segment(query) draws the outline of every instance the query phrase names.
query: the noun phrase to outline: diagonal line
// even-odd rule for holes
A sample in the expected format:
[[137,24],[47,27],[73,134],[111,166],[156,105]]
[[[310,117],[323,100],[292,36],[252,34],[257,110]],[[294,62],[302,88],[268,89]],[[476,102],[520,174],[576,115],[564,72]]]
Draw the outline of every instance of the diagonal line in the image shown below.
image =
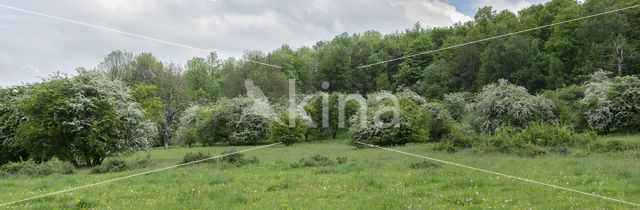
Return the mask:
[[[137,34],[111,28],[89,23],[74,20],[42,13],[30,10],[23,9],[1,4],[0,3],[0,7],[29,14],[48,18],[53,19],[64,22],[76,24],[88,27],[107,31],[117,33],[128,36],[153,41],[164,44],[175,46],[202,52],[206,53],[210,53],[212,51],[202,48],[195,47],[188,45],[179,43]],[[272,67],[277,68],[282,68],[282,67],[274,65],[242,58],[237,58],[240,60]]]
[[166,170],[178,167],[206,161],[235,154],[254,150],[276,145],[283,143],[281,142],[276,143],[247,149],[235,152],[204,159],[190,162],[162,168],[140,173],[126,176],[96,183],[82,186],[68,189],[50,193],[25,199],[15,201],[6,203],[0,204],[0,206],[4,206],[18,203],[45,197],[58,194],[76,190],[91,187],[108,183],[121,180],[152,173]]
[[463,46],[482,42],[500,38],[513,35],[545,28],[567,23],[573,22],[603,15],[617,12],[638,7],[640,7],[640,4],[622,8],[595,14],[573,19],[550,24],[536,27],[523,30],[515,32],[504,34],[488,38],[473,41],[451,46],[429,51],[419,53],[397,58],[365,65],[357,67],[359,69],[381,64],[382,64],[404,59],[432,53],[454,48],[457,48]]
[[381,149],[400,153],[412,156],[426,159],[443,163],[461,167],[474,170],[492,174],[506,177],[532,183],[546,186],[563,190],[591,196],[604,199],[623,203],[635,206],[640,207],[640,204],[636,203],[633,203],[617,199],[607,197],[589,193],[584,192],[572,189],[550,184],[545,183],[523,178],[521,178],[509,175],[478,168],[473,167],[456,163],[446,161],[424,156],[419,155],[397,150],[359,142],[356,143],[368,146]]

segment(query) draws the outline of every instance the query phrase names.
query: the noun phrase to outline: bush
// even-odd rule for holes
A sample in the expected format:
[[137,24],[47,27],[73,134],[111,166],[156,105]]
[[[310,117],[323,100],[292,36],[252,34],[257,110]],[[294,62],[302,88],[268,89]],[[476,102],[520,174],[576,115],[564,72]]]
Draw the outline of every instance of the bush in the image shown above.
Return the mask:
[[342,164],[343,164],[347,162],[347,157],[341,156],[337,157],[336,158],[337,163],[341,165]]
[[446,94],[442,102],[444,109],[446,109],[453,119],[457,121],[461,121],[464,116],[466,116],[467,112],[466,107],[467,109],[468,102],[472,98],[473,94],[466,92],[457,92],[455,93]]
[[203,160],[211,157],[212,156],[208,153],[200,152],[190,153],[187,153],[183,158],[182,164],[189,163],[196,161]]
[[279,118],[280,122],[273,120],[269,123],[268,133],[269,139],[274,142],[283,142],[287,147],[297,142],[303,141],[308,128],[307,124],[303,121],[301,117],[297,115],[295,117],[295,124],[292,128],[289,124],[289,112]]
[[[350,136],[352,140],[351,144],[357,147],[363,147],[356,142],[361,142],[381,146],[387,146],[404,145],[411,142],[425,142],[429,140],[429,110],[425,110],[420,106],[422,102],[417,98],[400,97],[398,100],[398,119],[396,124],[390,127],[384,127],[382,123],[375,123],[371,121],[355,126],[350,129]],[[368,119],[373,119],[375,113],[390,107],[391,100],[379,100],[384,97],[388,98],[395,97],[387,92],[383,92],[369,95]],[[394,113],[391,110],[380,114],[380,120],[386,123],[393,122]]]
[[480,136],[470,129],[464,129],[457,126],[452,126],[452,128],[448,135],[444,137],[442,141],[437,144],[434,148],[434,150],[439,151],[456,152],[458,148],[469,148],[480,143],[482,140]]
[[640,150],[640,142],[636,142],[617,140],[610,140],[606,141],[600,141],[594,142],[588,146],[591,151],[603,153],[606,152],[621,152],[631,150]]
[[124,160],[119,158],[115,158],[113,159],[109,159],[99,166],[95,167],[90,170],[90,172],[95,174],[108,173],[122,172],[123,171],[130,170],[131,168],[128,163]]
[[17,108],[26,120],[20,122],[15,131],[15,138],[21,140],[13,143],[20,144],[34,161],[43,162],[56,158],[62,161],[68,161],[78,165],[85,164],[89,166],[100,165],[105,158],[121,153],[142,150],[149,148],[151,139],[157,137],[157,129],[144,115],[138,104],[131,99],[129,88],[119,81],[109,79],[100,72],[79,70],[78,75],[72,78],[58,77],[53,77],[43,82],[31,85],[25,96],[16,98],[16,104],[20,104]]
[[177,138],[173,141],[182,142],[189,145],[197,141],[205,145],[212,145],[218,142],[224,142],[233,145],[246,145],[255,144],[257,141],[266,137],[269,122],[275,117],[275,113],[266,102],[245,97],[229,99],[224,98],[219,100],[213,107],[201,108],[196,107],[189,109],[187,113],[181,118],[183,121],[178,129]]
[[491,84],[484,87],[482,91],[477,94],[473,103],[470,104],[471,117],[473,118],[472,124],[478,133],[488,134],[490,135],[496,133],[500,127],[508,125],[517,128],[523,128],[530,122],[535,121],[552,122],[555,117],[553,113],[553,103],[543,96],[531,96],[524,87],[516,86],[511,84],[506,80],[501,79],[497,84]]
[[522,156],[529,157],[535,157],[544,155],[548,153],[549,152],[545,149],[537,145],[531,144],[525,144],[516,149],[515,150],[516,153]]
[[520,142],[528,143],[540,146],[558,147],[575,146],[587,145],[591,141],[595,139],[595,135],[591,132],[579,134],[574,132],[570,130],[568,126],[559,124],[553,125],[548,124],[544,123],[532,123],[524,129],[518,136]]
[[220,155],[223,155],[232,153],[234,154],[224,156],[221,158],[221,162],[228,163],[236,166],[240,166],[250,164],[255,164],[259,163],[259,160],[255,157],[248,159],[246,159],[242,153],[234,153],[231,151],[226,151],[228,152],[224,152]]
[[409,167],[413,169],[422,169],[439,168],[440,166],[441,165],[432,161],[424,161],[420,162],[412,163]]
[[596,136],[593,132],[577,133],[571,130],[566,125],[552,125],[539,122],[537,123],[532,123],[520,131],[508,126],[500,128],[498,132],[494,135],[481,138],[480,142],[472,147],[478,147],[485,150],[517,154],[532,157],[546,154],[548,151],[544,147],[584,146],[595,140]]
[[16,175],[25,176],[47,176],[51,174],[70,174],[74,173],[74,167],[71,163],[58,161],[59,160],[53,160],[51,161],[45,162],[38,164],[32,161],[13,162],[0,166],[0,173],[4,174],[4,176]]
[[316,154],[307,158],[303,158],[299,160],[300,161],[291,164],[290,167],[293,168],[314,167],[322,167],[326,166],[333,165],[336,163],[328,158],[328,157],[317,154]]

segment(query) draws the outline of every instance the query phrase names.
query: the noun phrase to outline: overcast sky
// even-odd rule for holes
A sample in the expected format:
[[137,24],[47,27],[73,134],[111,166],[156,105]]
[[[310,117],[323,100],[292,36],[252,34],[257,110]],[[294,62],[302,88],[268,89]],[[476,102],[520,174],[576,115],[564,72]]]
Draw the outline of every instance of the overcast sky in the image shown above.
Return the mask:
[[25,13],[6,8],[2,5],[28,10],[182,44],[218,52],[224,58],[232,56],[239,57],[246,50],[271,51],[286,43],[296,48],[305,45],[309,46],[320,40],[328,40],[343,32],[358,33],[373,29],[385,34],[410,28],[417,21],[426,27],[448,26],[458,22],[470,21],[478,7],[489,5],[498,10],[508,9],[515,11],[547,0],[341,0],[313,0],[307,1],[291,0],[82,0],[0,0],[0,86],[5,87],[33,81],[57,71],[74,74],[76,67],[95,67],[106,54],[117,49],[136,53],[151,52],[163,61],[183,64],[190,58],[207,54],[200,51],[174,46]]

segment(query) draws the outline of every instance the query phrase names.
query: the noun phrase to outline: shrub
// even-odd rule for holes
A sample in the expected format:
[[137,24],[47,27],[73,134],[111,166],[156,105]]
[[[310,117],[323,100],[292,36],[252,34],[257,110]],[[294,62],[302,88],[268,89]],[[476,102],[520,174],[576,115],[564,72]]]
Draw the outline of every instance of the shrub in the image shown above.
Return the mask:
[[190,163],[196,161],[203,160],[211,157],[210,153],[198,152],[193,153],[189,152],[183,157],[183,161],[180,163]]
[[491,84],[484,87],[483,90],[476,95],[474,102],[470,104],[471,117],[473,118],[472,124],[479,133],[488,134],[493,134],[497,132],[500,127],[508,125],[518,128],[522,128],[530,122],[535,121],[552,122],[555,117],[553,113],[553,103],[543,96],[531,96],[524,87],[512,85],[506,80],[501,79],[497,84]]
[[70,174],[74,173],[74,167],[71,163],[58,161],[59,160],[54,160],[45,162],[38,164],[32,161],[13,162],[0,166],[0,171],[6,176],[10,175],[33,176],[46,176],[52,174]]
[[112,158],[114,159],[109,159],[99,166],[95,167],[94,167],[89,171],[92,173],[96,174],[107,173],[111,173],[120,172],[132,169],[127,162],[128,161],[118,158]]
[[19,99],[16,103],[21,105],[17,107],[27,120],[21,122],[16,129],[15,137],[20,140],[15,144],[20,144],[28,152],[30,157],[39,162],[48,161],[55,157],[60,160],[72,162],[76,165],[83,164],[91,166],[99,165],[106,157],[125,152],[132,152],[149,148],[151,139],[157,137],[157,131],[155,126],[147,120],[138,104],[133,101],[127,87],[119,81],[106,78],[103,74],[93,71],[78,70],[78,75],[72,78],[54,77],[43,82],[30,86],[29,93]]
[[[256,100],[246,97],[229,99],[222,98],[216,104],[209,108],[198,109],[195,113],[183,117],[191,121],[184,123],[179,130],[180,139],[186,140],[190,139],[195,139],[204,145],[212,145],[217,142],[224,142],[233,145],[246,145],[255,144],[257,141],[266,137],[268,124],[275,116],[274,112],[265,101]],[[190,140],[186,143],[194,142]]]
[[317,154],[316,154],[307,158],[303,158],[299,160],[300,161],[291,164],[290,167],[293,168],[314,167],[322,167],[326,166],[333,165],[336,163],[328,158],[328,157]]
[[467,112],[466,107],[467,109],[468,102],[472,98],[472,94],[467,92],[455,92],[457,93],[452,93],[444,95],[444,98],[442,102],[444,109],[448,111],[453,119],[457,121],[461,121],[464,116],[466,116]]
[[594,142],[589,145],[589,148],[591,151],[604,153],[605,152],[621,152],[631,150],[639,150],[640,148],[640,143],[638,142],[627,141],[617,140],[610,140],[606,141],[600,141]]
[[437,144],[433,149],[439,151],[456,152],[458,148],[469,148],[476,145],[482,141],[481,137],[472,130],[470,129],[464,129],[454,125],[448,135],[444,137],[442,141]]
[[525,144],[516,149],[515,150],[516,153],[522,156],[529,157],[534,157],[541,156],[547,154],[548,151],[545,149],[537,145],[531,144]]
[[289,123],[289,112],[279,118],[280,122],[273,120],[269,123],[268,133],[269,139],[274,142],[283,142],[287,147],[297,142],[303,141],[308,128],[307,124],[303,121],[301,117],[297,115],[295,117],[295,125],[291,126]]
[[559,124],[554,125],[543,123],[537,122],[539,123],[532,123],[523,130],[518,136],[520,142],[529,143],[540,146],[561,147],[586,145],[591,141],[595,139],[595,135],[591,132],[584,133],[578,134],[571,130],[568,126]]
[[347,162],[347,157],[341,156],[337,157],[336,158],[337,163],[341,165],[342,164],[343,164]]
[[428,118],[430,119],[428,124],[429,136],[429,141],[438,142],[447,137],[451,132],[454,126],[455,121],[451,117],[449,113],[442,104],[436,103],[424,103],[421,108],[426,113]]
[[[255,164],[259,163],[259,160],[255,157],[248,159],[246,159],[242,153],[235,153],[231,151],[227,151],[220,154],[222,155],[229,154],[229,155],[224,156],[221,158],[221,162],[229,163],[236,166],[240,166],[250,164]],[[233,153],[234,154],[231,154],[229,153]]]
[[413,169],[422,169],[439,168],[440,166],[441,165],[432,161],[424,161],[420,162],[412,163],[409,167]]
[[453,142],[451,141],[442,141],[438,143],[437,143],[433,149],[437,151],[444,151],[452,153],[454,153],[458,151],[458,148],[454,146]]
[[[351,144],[357,147],[363,147],[356,142],[361,142],[381,146],[388,146],[403,145],[412,142],[425,142],[429,140],[429,110],[422,110],[420,98],[401,97],[397,99],[399,109],[396,124],[389,127],[385,127],[382,122],[388,123],[393,121],[394,115],[393,111],[388,111],[380,114],[380,118],[381,122],[376,123],[371,121],[355,126],[350,129],[350,136],[352,140]],[[368,109],[368,118],[373,119],[375,113],[389,108],[391,100],[382,100],[379,98],[392,98],[394,96],[387,92],[383,92],[369,95],[368,103],[370,106]]]
[[613,123],[618,129],[635,131],[640,123],[640,79],[635,76],[616,77],[606,93],[606,97],[612,102],[611,110],[614,115],[613,119]]

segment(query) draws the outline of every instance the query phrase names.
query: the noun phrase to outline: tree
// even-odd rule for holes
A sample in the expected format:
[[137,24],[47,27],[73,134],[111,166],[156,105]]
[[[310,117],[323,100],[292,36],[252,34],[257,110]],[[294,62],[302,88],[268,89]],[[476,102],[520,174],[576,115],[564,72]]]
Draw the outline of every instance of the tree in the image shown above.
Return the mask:
[[421,80],[416,85],[417,92],[426,98],[433,99],[441,99],[447,93],[452,92],[453,88],[453,80],[450,74],[450,69],[447,62],[443,60],[437,60],[424,69],[421,76]]
[[187,83],[184,78],[182,70],[178,65],[171,64],[164,67],[156,76],[154,82],[158,87],[157,95],[160,97],[164,106],[162,110],[159,123],[160,123],[161,131],[160,133],[161,141],[165,149],[168,149],[170,140],[173,136],[174,130],[176,129],[177,119],[182,111],[183,111],[189,106],[189,95],[187,91]]
[[27,93],[31,88],[30,84],[26,86],[21,86],[10,88],[0,89],[0,152],[0,165],[10,162],[16,162],[28,159],[29,155],[28,151],[21,145],[19,143],[16,138],[17,127],[25,120],[24,115],[20,108],[20,104],[21,98],[29,96]]
[[282,122],[289,122],[289,113],[280,116],[280,122],[273,120],[269,123],[268,134],[270,140],[274,142],[283,142],[286,146],[290,146],[295,143],[303,141],[308,128],[307,124],[305,123],[299,115],[296,115],[295,120],[295,125],[289,125],[289,123],[279,123]]
[[101,69],[110,79],[114,80],[118,79],[123,81],[129,78],[132,71],[132,63],[134,62],[134,58],[132,54],[127,52],[120,51],[119,49],[108,54],[104,59],[99,65],[99,69]]
[[429,54],[420,55],[416,56],[416,54],[423,53],[434,49],[435,47],[429,36],[427,34],[421,33],[415,40],[411,42],[408,49],[405,51],[404,56],[413,56],[407,58],[402,61],[398,74],[394,75],[395,81],[395,87],[411,87],[419,81],[422,73],[423,69],[429,65],[433,57]]
[[623,68],[622,68],[625,63],[625,59],[627,59],[632,56],[635,52],[635,48],[631,45],[632,44],[627,42],[623,35],[619,34],[616,38],[611,37],[611,47],[610,47],[612,52],[608,55],[616,61],[617,67],[617,75],[618,77],[622,77],[623,73]]
[[222,77],[220,68],[221,64],[220,60],[218,58],[216,53],[211,53],[206,59],[197,57],[192,59],[187,62],[186,69],[184,75],[191,98],[200,103],[206,103],[215,101],[222,96],[220,84],[223,78]]
[[638,125],[640,125],[640,79],[635,76],[627,76],[623,77],[619,77],[615,78],[608,90],[606,96],[612,103],[611,109],[614,115],[613,120],[614,125],[621,129],[636,130]]
[[609,75],[609,73],[602,70],[599,70],[590,75],[590,81],[586,84],[586,88],[584,93],[584,97],[581,101],[584,107],[584,114],[586,122],[594,129],[603,129],[607,134],[612,127],[613,127],[614,115],[612,107],[613,103],[610,99],[606,97],[606,94],[609,90],[612,81]]
[[494,134],[500,127],[508,125],[515,127],[524,128],[530,121],[542,121],[552,123],[555,117],[553,113],[553,103],[541,95],[535,96],[530,95],[524,87],[518,86],[511,84],[506,80],[501,79],[496,83],[485,86],[482,91],[476,94],[474,102],[470,104],[470,108],[472,120],[472,124],[478,132],[489,134]]
[[140,107],[144,112],[145,117],[150,121],[156,124],[160,117],[164,106],[160,97],[158,97],[156,93],[158,88],[154,85],[150,85],[138,84],[133,87],[131,93],[132,98],[135,102],[139,103]]
[[386,73],[382,73],[381,75],[380,73],[376,79],[376,90],[378,91],[387,90],[391,90],[391,84]]
[[77,166],[81,163],[91,166],[100,165],[105,158],[126,151],[130,152],[146,149],[150,146],[150,139],[154,138],[157,133],[155,128],[144,116],[137,103],[131,100],[127,87],[117,81],[113,81],[98,72],[79,69],[78,76],[72,78],[54,77],[42,83],[34,84],[29,94],[19,100],[20,107],[18,108],[26,120],[19,123],[15,135],[16,143],[27,150],[29,157],[38,162],[47,161],[54,157],[64,161],[69,161]]
[[[481,56],[482,62],[478,78],[479,85],[485,85],[495,82],[499,79],[515,80],[517,74],[528,69],[533,68],[533,64],[538,58],[539,54],[537,50],[537,43],[517,36],[512,36],[490,43]],[[521,80],[528,81],[530,74],[526,74]],[[525,84],[517,84],[521,86]]]
[[[397,121],[393,119],[395,115],[393,111],[384,111],[384,108],[392,103],[390,100],[379,100],[390,95],[390,92],[382,92],[372,93],[367,96],[367,103],[369,106],[367,110],[367,121],[363,124],[358,124],[350,128],[349,133],[352,140],[351,144],[357,147],[363,147],[358,142],[366,143],[381,146],[394,146],[403,145],[413,142],[425,142],[429,140],[429,111],[421,109],[421,103],[424,103],[424,99],[414,93],[410,92],[401,94],[398,98],[398,106]],[[383,122],[375,122],[374,116],[379,113],[379,119]],[[387,125],[384,123],[392,123]]]
[[336,139],[339,132],[345,130],[350,125],[349,118],[358,112],[359,103],[354,100],[345,101],[344,110],[343,109],[345,123],[343,128],[340,124],[340,99],[346,99],[346,95],[340,92],[336,92],[329,94],[320,92],[315,94],[314,99],[308,104],[304,108],[311,118],[316,127],[314,130],[327,132],[331,137],[332,139]]

